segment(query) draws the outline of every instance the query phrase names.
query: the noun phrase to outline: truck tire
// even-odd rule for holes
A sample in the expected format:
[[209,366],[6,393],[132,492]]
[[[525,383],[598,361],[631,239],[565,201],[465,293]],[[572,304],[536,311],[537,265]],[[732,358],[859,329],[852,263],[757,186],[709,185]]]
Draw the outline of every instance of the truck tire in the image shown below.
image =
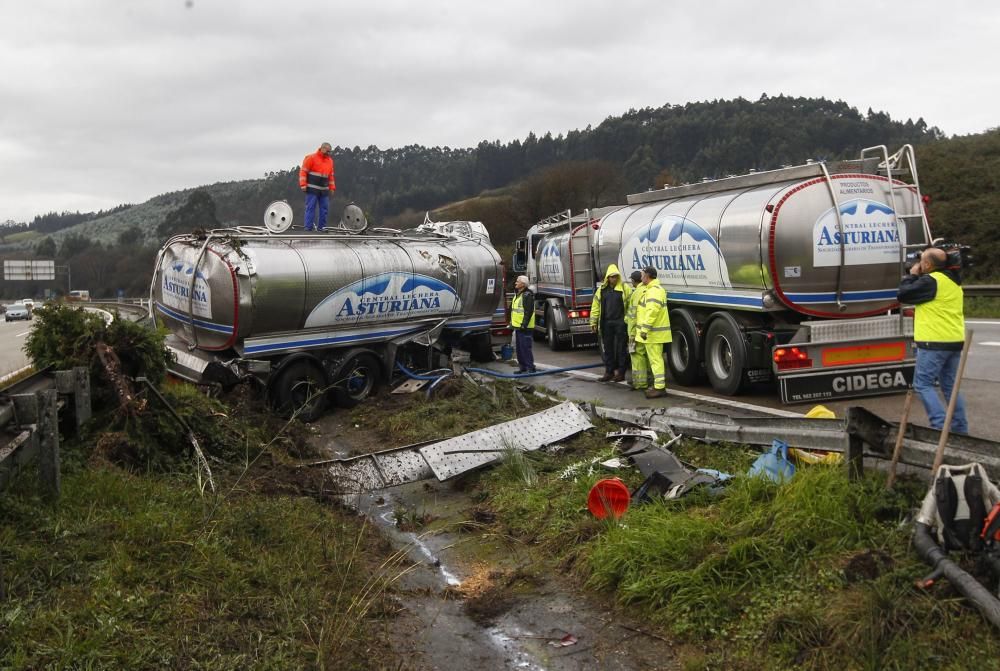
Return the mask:
[[706,335],[704,360],[706,372],[713,389],[720,394],[729,395],[738,395],[744,386],[747,355],[742,332],[738,324],[730,315],[722,314],[712,320]]
[[463,346],[470,354],[473,361],[481,363],[486,363],[494,361],[492,338],[490,333],[469,336],[464,339]]
[[683,386],[695,386],[703,380],[702,357],[702,343],[698,334],[696,322],[690,312],[685,309],[677,309],[670,312],[670,318],[673,332],[667,360],[672,379]]
[[313,422],[320,418],[328,408],[328,397],[325,391],[328,385],[328,381],[322,368],[309,360],[296,360],[280,370],[270,387],[270,397],[272,406],[281,416],[288,417],[295,415],[304,422]]
[[378,359],[370,353],[358,353],[347,359],[338,371],[333,389],[334,397],[338,406],[345,408],[353,408],[366,398],[376,392],[381,384],[382,378],[381,368]]
[[546,324],[546,330],[549,348],[553,351],[561,351],[565,349],[565,345],[560,342],[554,319],[554,312],[550,306],[546,308],[545,316]]

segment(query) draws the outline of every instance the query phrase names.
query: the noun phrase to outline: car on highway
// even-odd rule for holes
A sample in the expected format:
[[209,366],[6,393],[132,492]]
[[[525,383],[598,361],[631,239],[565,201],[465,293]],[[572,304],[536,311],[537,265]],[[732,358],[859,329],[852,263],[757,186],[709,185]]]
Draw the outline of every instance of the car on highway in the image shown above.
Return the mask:
[[17,320],[31,320],[32,318],[31,312],[27,306],[22,303],[15,303],[15,304],[8,306],[4,316],[6,322]]

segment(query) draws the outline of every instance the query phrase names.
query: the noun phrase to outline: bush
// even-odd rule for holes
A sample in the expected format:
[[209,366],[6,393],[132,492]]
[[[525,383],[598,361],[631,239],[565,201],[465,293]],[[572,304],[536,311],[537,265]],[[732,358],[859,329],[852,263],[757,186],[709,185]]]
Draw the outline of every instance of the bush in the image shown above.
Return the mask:
[[26,339],[24,349],[37,370],[47,367],[63,370],[82,365],[95,373],[101,368],[95,347],[100,341],[112,348],[121,360],[123,373],[130,376],[144,376],[155,383],[163,381],[172,356],[164,347],[165,332],[149,329],[135,322],[116,318],[109,325],[97,314],[80,308],[62,304],[47,304],[35,310],[36,324]]

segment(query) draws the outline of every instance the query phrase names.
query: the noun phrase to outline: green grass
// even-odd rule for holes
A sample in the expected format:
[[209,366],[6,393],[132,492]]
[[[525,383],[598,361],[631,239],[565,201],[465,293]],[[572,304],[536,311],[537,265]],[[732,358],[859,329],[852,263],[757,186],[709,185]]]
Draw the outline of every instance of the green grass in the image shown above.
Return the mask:
[[74,472],[63,479],[63,496],[56,508],[44,507],[31,495],[31,478],[21,478],[14,491],[0,496],[0,557],[7,600],[0,599],[0,669],[225,669],[370,668],[364,653],[377,629],[386,587],[399,570],[393,558],[382,564],[370,559],[378,534],[357,520],[308,499],[235,493],[226,499],[201,498],[189,477],[130,475],[114,468]]
[[966,297],[964,307],[964,314],[966,318],[993,318],[1000,317],[1000,298],[988,297]]
[[21,232],[15,233],[5,236],[5,241],[9,243],[22,243],[29,242],[38,238],[42,237],[42,234],[37,231],[23,231]]
[[444,439],[537,412],[553,405],[551,401],[535,396],[530,392],[517,392],[512,384],[502,383],[481,387],[465,379],[457,380],[452,379],[443,383],[432,400],[426,400],[422,391],[405,397],[389,396],[359,405],[352,413],[351,420],[358,425],[373,429],[387,440],[387,447],[439,438]]
[[[1000,645],[988,624],[944,584],[926,595],[912,587],[915,580],[928,572],[909,547],[909,530],[899,522],[924,492],[922,482],[903,481],[894,493],[885,492],[883,476],[874,473],[861,483],[849,483],[839,467],[802,467],[792,481],[781,486],[760,479],[736,478],[722,498],[696,491],[681,500],[633,507],[619,522],[598,522],[586,511],[586,495],[596,479],[618,475],[633,489],[641,478],[635,472],[577,471],[576,478],[560,479],[564,468],[607,451],[603,425],[569,443],[565,455],[532,455],[538,484],[527,488],[517,474],[498,468],[481,476],[479,497],[494,513],[502,530],[533,548],[539,561],[567,570],[592,589],[607,592],[681,643],[679,660],[690,669],[855,669],[1000,668]],[[675,451],[685,461],[738,474],[746,472],[757,453],[743,446],[711,445],[683,441]],[[879,558],[878,570],[859,578],[850,567],[869,556]]]

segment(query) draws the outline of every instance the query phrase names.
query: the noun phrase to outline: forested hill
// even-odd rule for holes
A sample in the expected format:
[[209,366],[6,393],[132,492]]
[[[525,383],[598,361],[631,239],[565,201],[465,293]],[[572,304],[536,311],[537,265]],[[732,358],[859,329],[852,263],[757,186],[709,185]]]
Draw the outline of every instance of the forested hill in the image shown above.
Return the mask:
[[[550,133],[509,142],[484,141],[474,148],[426,147],[415,145],[389,149],[337,147],[336,154],[340,206],[351,200],[362,205],[378,222],[410,210],[420,213],[491,190],[508,186],[555,164],[570,161],[602,161],[611,165],[614,180],[608,199],[652,187],[657,178],[686,181],[804,162],[808,158],[821,159],[853,155],[862,147],[878,144],[924,143],[941,135],[922,120],[893,121],[886,112],[861,113],[844,102],[821,99],[765,96],[753,102],[742,99],[701,102],[635,110],[605,120],[597,126],[554,136]],[[285,198],[300,208],[295,168],[270,173],[262,179],[200,187],[213,198],[219,222],[257,224],[268,201]],[[70,226],[73,232],[109,242],[130,225],[140,225],[151,239],[168,211],[182,205],[191,190],[162,195],[142,205]],[[290,157],[306,153],[308,148],[289,148]],[[44,218],[50,232],[52,215]]]
[[[505,245],[534,222],[558,210],[623,202],[625,195],[652,187],[801,163],[806,160],[854,157],[862,147],[883,144],[894,148],[906,142],[917,145],[924,190],[936,197],[931,206],[935,232],[980,244],[981,250],[1000,246],[993,231],[995,216],[984,180],[997,182],[1000,167],[994,157],[998,133],[942,141],[943,134],[920,119],[899,121],[882,112],[860,112],[846,104],[817,98],[765,97],[753,102],[741,99],[648,108],[605,119],[600,125],[553,136],[548,134],[507,142],[485,141],[473,148],[426,147],[415,145],[390,149],[336,148],[338,191],[330,213],[335,218],[350,200],[362,206],[377,225],[404,227],[418,223],[428,209],[438,217],[482,219],[499,245]],[[141,287],[148,277],[131,277],[153,261],[149,249],[173,232],[231,224],[258,225],[268,202],[284,198],[294,205],[296,218],[301,221],[303,200],[297,186],[297,166],[267,174],[261,179],[221,183],[160,195],[144,203],[83,220],[52,234],[40,234],[34,226],[0,241],[0,256],[23,256],[27,250],[61,261],[85,257],[90,271],[73,266],[74,283],[99,294]],[[982,162],[968,166],[963,157],[966,153],[985,152]],[[59,215],[46,216],[45,229],[59,228]],[[954,231],[955,217],[969,224],[964,231]],[[295,158],[310,148],[289,148]]]

